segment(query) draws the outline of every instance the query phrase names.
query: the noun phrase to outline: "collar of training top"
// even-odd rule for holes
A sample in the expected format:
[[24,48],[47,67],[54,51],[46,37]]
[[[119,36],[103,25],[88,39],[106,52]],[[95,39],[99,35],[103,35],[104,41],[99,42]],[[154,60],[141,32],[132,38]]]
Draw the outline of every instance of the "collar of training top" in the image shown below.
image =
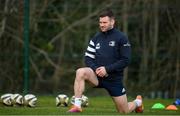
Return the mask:
[[110,34],[111,33],[116,29],[114,28],[111,29],[105,32],[101,32],[104,34]]

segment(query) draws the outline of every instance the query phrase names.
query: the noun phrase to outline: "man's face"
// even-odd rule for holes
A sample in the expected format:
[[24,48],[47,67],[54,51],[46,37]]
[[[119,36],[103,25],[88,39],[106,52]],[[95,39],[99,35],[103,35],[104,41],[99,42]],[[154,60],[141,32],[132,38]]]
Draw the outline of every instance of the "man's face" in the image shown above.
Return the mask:
[[114,19],[111,18],[107,16],[103,17],[100,17],[99,20],[99,26],[101,31],[104,32],[105,32],[113,28],[115,20],[114,22]]

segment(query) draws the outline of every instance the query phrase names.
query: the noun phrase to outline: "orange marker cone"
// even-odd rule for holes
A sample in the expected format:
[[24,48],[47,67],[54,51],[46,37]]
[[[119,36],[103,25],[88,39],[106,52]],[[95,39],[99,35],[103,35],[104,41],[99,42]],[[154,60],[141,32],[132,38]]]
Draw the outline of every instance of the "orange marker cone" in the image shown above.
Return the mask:
[[178,108],[174,105],[170,105],[166,107],[166,110],[178,110]]

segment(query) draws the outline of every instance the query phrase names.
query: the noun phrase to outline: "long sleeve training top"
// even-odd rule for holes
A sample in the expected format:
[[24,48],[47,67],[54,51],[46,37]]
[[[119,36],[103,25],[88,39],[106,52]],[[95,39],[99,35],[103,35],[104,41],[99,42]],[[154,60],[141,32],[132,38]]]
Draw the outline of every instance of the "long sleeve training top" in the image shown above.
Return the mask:
[[103,78],[106,80],[117,80],[122,79],[123,75],[123,71],[125,67],[129,64],[130,60],[131,52],[131,46],[127,37],[127,36],[118,30],[114,28],[106,32],[98,32],[89,42],[89,44],[85,53],[85,62],[86,66],[92,68],[95,72],[96,68],[97,68],[101,66],[105,66],[105,68],[108,74],[108,77]]

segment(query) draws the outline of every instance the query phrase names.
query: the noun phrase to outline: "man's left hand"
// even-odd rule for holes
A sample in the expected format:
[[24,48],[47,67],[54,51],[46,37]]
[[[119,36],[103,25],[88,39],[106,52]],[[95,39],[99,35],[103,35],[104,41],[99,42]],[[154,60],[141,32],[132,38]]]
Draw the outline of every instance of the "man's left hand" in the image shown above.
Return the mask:
[[106,67],[102,66],[98,68],[97,68],[95,72],[96,72],[96,74],[100,77],[106,77],[107,73],[105,68]]

